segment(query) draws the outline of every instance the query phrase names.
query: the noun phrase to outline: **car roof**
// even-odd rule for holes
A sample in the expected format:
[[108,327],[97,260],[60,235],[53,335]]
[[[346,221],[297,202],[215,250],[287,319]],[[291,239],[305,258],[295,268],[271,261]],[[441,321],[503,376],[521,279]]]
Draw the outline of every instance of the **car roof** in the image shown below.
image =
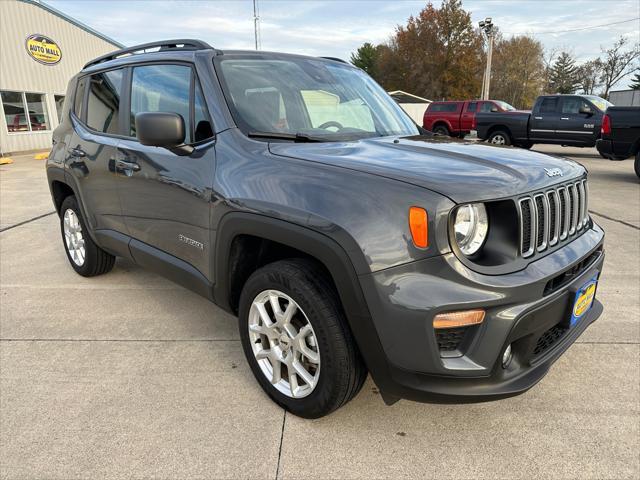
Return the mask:
[[226,56],[269,59],[304,58],[330,62],[338,62],[356,68],[341,59],[333,57],[316,57],[287,53],[250,50],[221,50],[215,48],[203,41],[190,39],[178,39],[161,41],[138,45],[121,49],[96,58],[84,65],[82,72],[88,72],[123,66],[132,63],[144,61],[161,59],[165,61],[180,60],[191,60],[199,52],[209,53],[212,57],[217,56]]

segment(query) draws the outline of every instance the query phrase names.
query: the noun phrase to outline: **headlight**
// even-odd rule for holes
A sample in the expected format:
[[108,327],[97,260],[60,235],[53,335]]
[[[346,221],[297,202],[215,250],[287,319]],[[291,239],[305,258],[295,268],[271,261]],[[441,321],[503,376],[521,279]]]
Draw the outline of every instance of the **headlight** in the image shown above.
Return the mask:
[[455,240],[462,253],[468,256],[477,252],[483,244],[487,236],[488,228],[488,219],[485,207],[481,202],[474,204],[469,204],[461,206],[457,209],[454,224]]

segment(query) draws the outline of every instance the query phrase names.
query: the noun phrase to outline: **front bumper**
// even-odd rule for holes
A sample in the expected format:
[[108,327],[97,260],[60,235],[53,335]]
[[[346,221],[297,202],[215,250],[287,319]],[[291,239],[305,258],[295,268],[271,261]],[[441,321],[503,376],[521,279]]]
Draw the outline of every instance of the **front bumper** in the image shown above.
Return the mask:
[[[595,223],[592,228],[562,248],[532,263],[524,270],[505,275],[487,276],[468,270],[452,253],[371,274],[360,278],[374,324],[383,348],[388,368],[385,372],[371,372],[385,399],[389,403],[399,398],[436,402],[475,402],[507,397],[526,391],[543,377],[553,363],[602,312],[602,305],[596,300],[590,311],[573,327],[567,328],[576,291],[591,278],[601,272],[604,259],[603,241],[604,233]],[[465,339],[455,351],[442,351],[432,325],[433,317],[440,312],[465,310],[483,307],[486,311],[485,322],[465,333]],[[502,352],[510,343],[513,351],[513,360],[506,369],[502,367]]]

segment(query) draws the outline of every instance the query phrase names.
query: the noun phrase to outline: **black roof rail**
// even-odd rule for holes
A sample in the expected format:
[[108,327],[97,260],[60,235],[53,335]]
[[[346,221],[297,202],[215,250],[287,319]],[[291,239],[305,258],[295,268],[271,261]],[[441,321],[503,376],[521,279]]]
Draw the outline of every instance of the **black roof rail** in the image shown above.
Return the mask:
[[348,62],[340,58],[336,57],[324,56],[319,57],[321,58],[334,61],[336,61],[342,63],[348,64]]
[[157,51],[178,50],[200,50],[215,49],[204,41],[192,39],[178,39],[174,40],[167,40],[147,43],[121,49],[96,58],[85,64],[82,69],[127,55],[131,55],[137,53],[143,53],[147,50],[155,48],[160,49]]

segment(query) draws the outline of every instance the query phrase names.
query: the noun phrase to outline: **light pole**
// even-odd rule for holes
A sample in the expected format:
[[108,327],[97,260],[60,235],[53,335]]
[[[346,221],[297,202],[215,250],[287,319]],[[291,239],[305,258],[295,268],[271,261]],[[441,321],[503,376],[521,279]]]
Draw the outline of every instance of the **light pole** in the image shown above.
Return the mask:
[[259,50],[259,18],[257,6],[257,0],[253,0],[254,32],[255,46],[255,50]]
[[491,73],[493,43],[495,31],[495,27],[490,17],[488,17],[484,20],[479,22],[479,25],[487,38],[488,42],[486,71],[484,75],[482,93],[482,100],[489,100],[489,92]]

